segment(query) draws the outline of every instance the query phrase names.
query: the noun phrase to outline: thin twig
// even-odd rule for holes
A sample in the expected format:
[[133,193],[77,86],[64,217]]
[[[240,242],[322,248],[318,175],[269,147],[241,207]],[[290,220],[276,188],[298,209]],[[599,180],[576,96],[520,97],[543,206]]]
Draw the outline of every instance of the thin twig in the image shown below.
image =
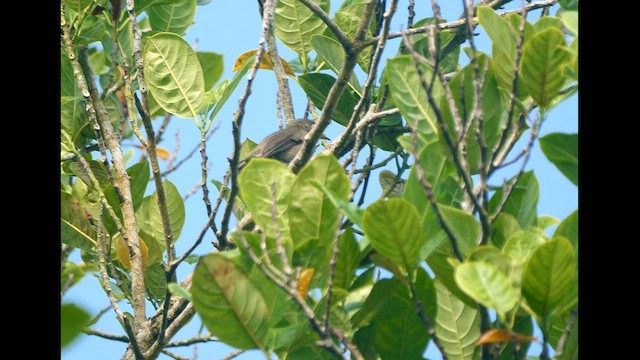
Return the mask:
[[164,350],[161,350],[162,353],[174,359],[179,360],[190,360],[189,358],[183,357],[174,353],[171,352],[167,350],[162,349]]
[[[406,35],[425,33],[429,31],[429,28],[436,25],[431,24],[420,27],[413,28],[402,31],[395,32],[388,35],[387,39],[392,39],[402,37]],[[460,19],[442,24],[438,24],[438,27],[443,30],[456,29],[466,25],[466,19]],[[559,0],[546,0],[544,1],[529,4],[526,8],[529,11],[552,6],[556,4]],[[363,46],[371,46],[379,41],[380,37],[374,37],[367,40],[362,43]],[[522,9],[518,9],[514,10],[510,10],[502,12],[498,15],[505,17],[514,13],[520,13]],[[471,19],[474,25],[478,25],[478,17],[472,17]],[[456,47],[467,39],[464,39],[457,43],[453,42]],[[445,51],[443,55],[448,54]]]
[[[339,225],[336,229],[332,242],[332,251],[329,264],[328,273],[328,278],[326,298],[326,309],[324,315],[324,325],[325,329],[330,328],[330,322],[329,324],[331,304],[332,300],[334,279],[335,269],[339,253],[339,238],[341,231]],[[342,211],[338,210],[337,218],[339,223],[343,216]]]
[[[202,147],[201,143],[198,143],[184,158],[179,161],[173,166],[169,166],[161,175],[165,177],[169,174],[175,171],[195,154]],[[205,142],[208,141],[220,126],[220,123],[217,123],[215,127],[207,134]]]
[[447,351],[446,353],[445,349],[436,333],[434,323],[426,314],[423,309],[422,304],[417,294],[413,281],[408,281],[412,297],[416,306],[417,311],[420,318],[425,325],[430,336],[436,346],[441,353],[443,360],[448,360]]
[[217,235],[220,248],[225,249],[227,246],[227,235],[229,227],[229,221],[237,195],[239,191],[238,180],[238,165],[240,160],[241,142],[240,138],[242,122],[244,114],[244,109],[251,91],[251,87],[255,76],[265,52],[265,45],[268,31],[270,24],[273,20],[273,13],[272,9],[276,6],[274,0],[265,0],[263,7],[265,15],[262,20],[262,31],[256,56],[247,80],[247,84],[239,100],[237,109],[234,115],[232,130],[234,142],[233,153],[230,162],[230,174],[231,186],[228,200],[224,211],[220,229]]
[[449,238],[454,255],[458,258],[459,261],[463,262],[464,258],[460,252],[455,235],[446,222],[445,222],[435,198],[433,194],[433,187],[427,180],[417,152],[417,129],[413,126],[411,138],[412,144],[411,154],[416,160],[413,165],[416,172],[416,176],[422,186],[426,196],[430,203],[438,219],[440,225]]
[[84,334],[96,336],[107,339],[122,342],[129,343],[129,337],[128,337],[124,335],[119,335],[107,333],[102,331],[96,330],[89,328],[84,328],[82,331]]
[[222,360],[230,360],[235,358],[245,352],[247,350],[240,350],[233,352],[226,356],[227,357],[222,358]]
[[493,214],[489,217],[489,221],[493,224],[493,223],[499,216],[502,212],[509,198],[519,181],[522,175],[527,164],[531,154],[531,150],[536,140],[542,123],[541,118],[535,121],[530,130],[530,138],[527,144],[524,149],[525,155],[521,166],[518,172],[511,182],[511,183],[507,185],[503,193],[499,204],[497,208],[495,209]]
[[200,336],[180,341],[169,342],[166,346],[167,347],[177,347],[190,346],[190,345],[198,343],[215,342],[219,341],[214,337],[210,335],[202,337]]
[[568,319],[562,334],[556,345],[556,352],[554,356],[556,358],[560,358],[563,354],[565,346],[566,345],[570,335],[575,330],[574,327],[575,324],[578,319],[578,304],[572,310],[569,315]]

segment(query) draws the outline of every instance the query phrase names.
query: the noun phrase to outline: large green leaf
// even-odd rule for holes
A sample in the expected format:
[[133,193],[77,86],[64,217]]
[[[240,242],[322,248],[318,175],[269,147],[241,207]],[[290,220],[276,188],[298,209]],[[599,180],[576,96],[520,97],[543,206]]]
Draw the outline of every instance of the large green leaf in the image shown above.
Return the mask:
[[563,72],[565,66],[571,58],[571,53],[559,50],[566,45],[562,31],[553,27],[551,27],[536,33],[524,46],[520,70],[527,89],[538,105],[542,108],[547,108],[559,93],[563,86],[566,78]]
[[133,165],[127,169],[127,174],[130,179],[132,200],[134,208],[134,211],[138,209],[142,203],[150,177],[150,170],[148,161],[145,160]]
[[[60,118],[61,131],[66,132],[70,138],[74,143],[79,138],[83,129],[89,125],[87,114],[81,103],[82,96],[80,91],[76,84],[70,60],[64,51],[61,52],[60,73],[60,93],[61,97]],[[74,144],[67,144],[71,148]],[[61,140],[66,140],[63,136]]]
[[448,226],[456,240],[458,248],[461,254],[465,257],[479,244],[482,236],[482,231],[481,226],[474,216],[459,209],[444,205],[439,205],[440,212],[444,221]]
[[545,155],[570,181],[576,185],[578,185],[578,134],[572,134],[552,133],[539,138],[541,150]]
[[476,341],[480,336],[480,316],[477,308],[466,304],[454,295],[436,278],[435,283],[435,288],[437,292],[437,297],[438,311],[436,321],[436,333],[446,352],[448,360],[468,360],[472,359]]
[[373,248],[396,264],[408,270],[414,269],[422,261],[423,233],[419,214],[413,205],[403,198],[393,198],[386,200],[378,200],[365,209],[363,217],[363,228]]
[[523,278],[523,285],[522,292],[530,307],[544,324],[557,311],[564,301],[567,289],[574,276],[576,265],[573,255],[573,248],[569,240],[559,236],[540,246],[533,254],[525,267]]
[[[525,228],[537,225],[537,204],[539,196],[539,188],[537,179],[532,170],[522,174],[517,184],[513,189],[504,207],[503,212],[514,216],[518,221],[521,228]],[[502,188],[494,193],[489,202],[489,209],[492,214],[495,212],[502,199],[504,193]],[[514,181],[515,177],[508,181],[509,185]]]
[[[285,45],[298,54],[305,69],[307,62],[307,55],[311,49],[311,37],[316,34],[321,34],[326,30],[326,25],[319,17],[315,15],[304,5],[300,2],[295,0],[279,0],[276,5],[274,22],[275,30],[275,34]],[[330,0],[311,0],[316,4],[320,6],[326,13],[329,13],[330,4]]]
[[[429,103],[427,94],[421,82],[419,74],[410,55],[402,55],[389,59],[387,63],[386,74],[391,92],[392,98],[399,110],[410,126],[415,127],[422,133],[428,135],[438,134],[439,130],[437,120]],[[442,86],[439,81],[435,81],[433,88],[430,89],[436,103],[439,103],[441,94],[443,94]],[[421,62],[420,66],[426,83],[430,85],[430,80],[433,72],[431,67]]]
[[338,216],[338,209],[319,187],[318,183],[327,188],[337,200],[348,201],[350,190],[350,182],[344,170],[335,156],[331,154],[317,156],[301,170],[291,188],[291,194],[289,202],[289,223],[291,227],[291,236],[296,248],[311,239],[316,239],[320,246],[330,247],[335,236],[337,228],[341,220]]
[[[307,73],[298,77],[299,84],[318,109],[322,110],[326,101],[327,97],[332,86],[334,85],[336,78],[328,74],[320,73]],[[340,124],[346,126],[352,114],[357,102],[355,96],[349,91],[345,91],[338,101],[338,103],[333,113],[333,119]]]
[[227,344],[241,349],[264,348],[264,343],[269,324],[264,296],[251,281],[245,272],[232,261],[217,253],[202,256],[194,272],[191,289],[194,307],[199,316],[212,334]]
[[144,72],[149,89],[158,103],[163,109],[180,117],[187,118],[195,118],[203,100],[204,92],[204,80],[201,67],[195,52],[187,42],[176,34],[163,32],[151,36],[146,39],[143,50]]
[[512,215],[507,213],[501,213],[492,225],[492,237],[491,239],[493,244],[500,249],[503,248],[509,238],[517,231],[521,230],[520,226],[517,219]]
[[62,191],[60,200],[61,212],[61,242],[68,245],[85,250],[93,249],[94,243],[89,239],[95,239],[96,232],[87,217],[87,214],[78,200],[66,192]]
[[[513,80],[515,75],[516,41],[517,32],[513,27],[508,20],[498,15],[493,8],[486,6],[478,6],[477,11],[480,24],[487,33],[492,42],[492,55],[491,62],[500,86],[505,91],[511,92]],[[521,98],[526,95],[521,81],[518,81],[518,97]]]
[[338,288],[348,289],[355,278],[356,274],[355,273],[361,258],[361,253],[357,242],[353,234],[352,228],[348,228],[339,236],[339,241],[338,256],[335,268],[334,277],[334,286]]
[[[365,8],[364,4],[355,4],[350,6],[344,6],[334,14],[334,20],[340,29],[346,34],[348,38],[353,39],[357,30],[359,27],[363,13]],[[363,70],[363,71],[368,72],[370,64],[371,56],[373,47],[365,47],[358,55],[358,63]],[[373,28],[375,25],[375,19],[372,20],[366,34],[367,39],[373,35]]]
[[560,17],[564,26],[568,31],[571,35],[577,36],[579,27],[579,16],[578,11],[563,11],[560,15]]
[[158,302],[162,301],[165,295],[167,286],[166,275],[164,269],[160,263],[156,263],[147,267],[145,271],[145,283],[147,290],[149,296],[150,296]]
[[[447,178],[455,173],[455,169],[452,164],[447,158],[446,154],[440,143],[436,141],[425,146],[419,153],[419,162],[424,172],[424,177],[432,187],[435,200],[440,203],[451,204],[452,197],[445,187],[441,186]],[[416,166],[412,166],[410,173],[405,186],[403,197],[414,205],[420,214],[425,214],[431,205],[427,199],[424,189],[417,174]]]
[[523,264],[525,263],[537,248],[546,242],[546,240],[543,232],[536,228],[528,228],[528,229],[517,231],[509,238],[502,249],[502,253],[508,256],[517,262]]
[[515,54],[516,46],[516,34],[508,21],[496,13],[494,9],[488,6],[478,6],[477,11],[480,25],[487,33],[493,44],[493,48],[511,54],[511,53]]
[[159,4],[149,7],[147,11],[152,30],[158,32],[170,32],[179,35],[184,35],[185,31],[194,23],[196,8],[196,0],[183,0],[165,4]]
[[518,298],[516,292],[507,276],[494,265],[481,261],[468,261],[456,267],[455,278],[458,285],[465,293],[486,307],[494,309],[500,318],[504,321],[504,315],[516,305]]
[[210,90],[220,78],[223,72],[223,55],[218,53],[210,52],[197,52],[196,54],[200,63],[203,73],[205,90]]
[[91,317],[85,310],[74,304],[62,304],[60,312],[60,323],[61,327],[60,338],[60,342],[61,348],[64,348],[72,342],[82,331],[89,323]]
[[[184,202],[175,185],[168,180],[164,180],[161,185],[164,189],[164,195],[167,201],[167,210],[169,213],[169,222],[171,225],[171,233],[173,237],[173,242],[177,241],[180,236],[185,219],[185,213]],[[158,192],[156,190],[151,196],[149,211],[149,219],[151,227],[153,231],[151,234],[156,240],[165,239],[162,224],[162,216],[160,213],[160,207],[158,207]]]
[[[421,359],[430,337],[424,323],[417,314],[415,303],[407,286],[401,283],[395,287],[394,292],[386,294],[389,299],[384,307],[375,316],[375,334],[374,341],[375,347],[382,359]],[[416,277],[422,280],[416,281],[415,288],[424,290],[418,296],[423,306],[431,304],[431,310],[424,309],[426,315],[432,322],[435,318],[435,310],[436,296],[432,281],[426,274]],[[400,282],[400,280],[393,278],[391,282]],[[418,270],[424,272],[423,268]]]
[[552,237],[557,237],[561,236],[565,237],[571,241],[574,251],[577,256],[578,242],[578,220],[579,222],[578,209],[565,218],[558,226]]
[[65,6],[66,6],[71,9],[78,13],[80,13],[87,9],[88,5],[89,7],[93,1],[94,0],[64,0]]
[[389,294],[394,293],[396,288],[400,285],[400,283],[391,279],[380,279],[382,280],[376,281],[360,310],[352,317],[352,323],[354,327],[359,328],[365,327],[372,322],[383,309],[389,308],[390,300]]
[[[339,42],[329,37],[322,35],[315,35],[311,37],[311,45],[318,55],[319,59],[324,62],[326,66],[330,69],[337,75],[340,73],[345,61],[345,54],[343,49]],[[362,91],[355,74],[352,74],[348,82],[350,87],[360,96],[362,95]]]
[[[284,164],[276,160],[260,158],[255,158],[244,167],[238,179],[241,196],[257,225],[265,231],[267,235],[275,238],[276,228],[284,245],[292,240],[289,229],[289,216],[287,212],[289,205],[291,187],[296,178],[292,171]],[[274,223],[272,212],[275,200],[276,218]],[[275,199],[273,193],[275,189]]]

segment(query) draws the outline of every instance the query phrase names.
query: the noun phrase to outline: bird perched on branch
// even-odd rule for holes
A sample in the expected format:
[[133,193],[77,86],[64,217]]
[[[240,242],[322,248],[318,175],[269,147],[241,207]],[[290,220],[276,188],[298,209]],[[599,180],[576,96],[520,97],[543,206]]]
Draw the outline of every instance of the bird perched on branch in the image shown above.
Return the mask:
[[[311,120],[300,119],[293,122],[286,127],[275,132],[269,135],[262,140],[247,157],[241,160],[239,164],[240,169],[246,165],[251,158],[271,158],[282,162],[288,164],[293,160],[302,146],[306,134],[310,132],[314,124]],[[322,139],[328,139],[324,134]]]

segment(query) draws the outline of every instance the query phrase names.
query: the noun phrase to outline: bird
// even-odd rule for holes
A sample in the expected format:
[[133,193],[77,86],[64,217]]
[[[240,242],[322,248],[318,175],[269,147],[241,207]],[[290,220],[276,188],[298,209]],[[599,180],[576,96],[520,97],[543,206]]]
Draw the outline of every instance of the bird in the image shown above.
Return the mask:
[[[303,144],[305,135],[310,132],[314,125],[313,121],[305,119],[299,119],[294,121],[286,127],[276,131],[265,137],[254,149],[250,154],[239,162],[239,169],[241,169],[253,158],[271,158],[282,162],[288,164],[293,160],[299,151]],[[328,139],[324,134],[322,139]]]

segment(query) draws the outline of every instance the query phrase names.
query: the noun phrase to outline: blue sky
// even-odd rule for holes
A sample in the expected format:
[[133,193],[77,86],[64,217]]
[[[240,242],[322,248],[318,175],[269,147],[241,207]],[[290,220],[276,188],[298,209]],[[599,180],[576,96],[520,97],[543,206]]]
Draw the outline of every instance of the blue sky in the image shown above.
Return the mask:
[[[185,39],[191,44],[197,43],[197,50],[221,53],[224,57],[224,70],[223,79],[233,77],[232,67],[236,56],[248,50],[257,48],[260,34],[260,21],[256,0],[222,1],[215,0],[207,5],[198,7],[194,24],[187,32]],[[578,208],[578,189],[545,158],[536,144],[526,169],[534,169],[540,185],[540,194],[538,214],[546,214],[562,219]],[[252,93],[246,106],[242,136],[258,141],[277,128],[276,107],[277,85],[272,72],[260,70],[253,84]],[[209,142],[207,151],[211,165],[210,179],[221,179],[226,169],[232,143],[231,124],[241,89],[237,89],[213,123],[221,125]],[[103,360],[120,358],[127,344],[83,335],[61,353],[64,360]],[[84,279],[70,289],[64,298],[65,302],[74,302],[93,314],[108,306],[108,301],[96,279],[88,274]],[[159,145],[173,152],[178,134],[180,146],[178,160],[182,158],[198,144],[200,134],[192,119],[174,118],[164,136],[165,141]],[[206,222],[206,214],[200,190],[186,201],[186,221],[181,236],[176,245],[178,254],[183,253],[194,240]],[[578,133],[578,99],[575,95],[551,111],[541,131],[540,136],[553,132]],[[168,177],[184,196],[200,182],[200,159],[197,154]],[[236,350],[219,343],[198,344],[199,358],[216,359],[226,356]],[[124,334],[112,311],[108,311],[93,328],[116,334]],[[294,81],[290,81],[294,99],[294,108],[298,117],[303,115],[306,104],[304,93]],[[443,16],[450,21],[461,15],[461,1],[441,1]],[[407,18],[406,1],[401,1],[391,31],[406,29]],[[194,337],[200,326],[200,320],[195,318],[172,340],[179,340]],[[422,1],[416,5],[416,21],[431,15],[430,2]],[[209,232],[196,252],[201,255],[212,251],[213,235]],[[481,34],[476,42],[480,50],[490,53],[490,44],[482,38],[482,30],[479,26],[475,32]],[[193,358],[193,347],[170,349],[174,353],[187,357]],[[492,180],[492,184],[498,184],[513,174],[512,170],[496,174]],[[394,55],[400,40],[391,41],[382,59]],[[296,55],[280,44],[280,56],[291,61]],[[326,133],[329,138],[335,138],[342,127],[331,124]],[[257,352],[246,352],[237,359],[262,359],[262,355]],[[179,280],[183,278],[192,270],[194,266],[182,266],[177,274]],[[380,194],[379,187],[371,186],[369,197],[375,200]],[[425,357],[440,358],[438,352],[429,349]],[[533,23],[539,16],[540,11],[534,11],[528,19]],[[74,252],[69,260],[80,262],[79,253]],[[339,2],[333,1],[332,12],[338,8]],[[135,149],[129,141],[124,150]],[[211,195],[214,200],[217,194],[214,188]],[[154,311],[149,305],[149,316]],[[171,359],[163,354],[160,359]],[[244,88],[245,80],[238,87]],[[515,149],[521,149],[523,145],[519,144]],[[371,175],[376,179],[378,172]],[[121,303],[125,312],[127,307]]]

